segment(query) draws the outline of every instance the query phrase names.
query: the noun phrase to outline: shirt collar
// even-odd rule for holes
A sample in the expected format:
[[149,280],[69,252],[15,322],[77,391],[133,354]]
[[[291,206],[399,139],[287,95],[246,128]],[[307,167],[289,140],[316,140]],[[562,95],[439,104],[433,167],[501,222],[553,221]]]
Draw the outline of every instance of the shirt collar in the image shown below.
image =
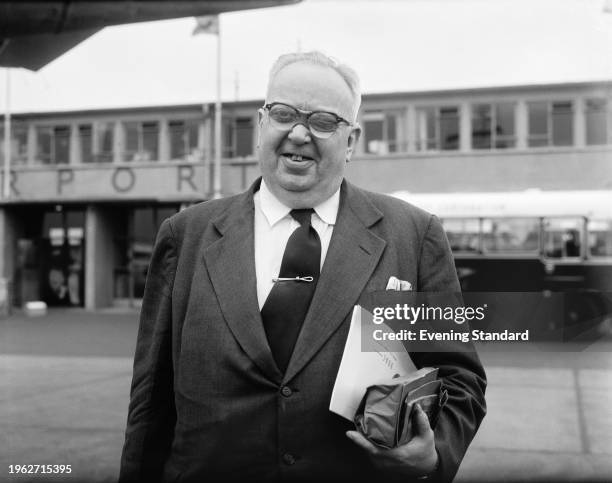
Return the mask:
[[[259,192],[261,209],[268,222],[271,227],[290,213],[291,209],[278,200],[268,188],[262,178]],[[340,187],[331,197],[314,207],[315,212],[322,221],[329,225],[335,225],[336,220],[339,207],[340,195]]]
[[263,179],[262,179],[259,191],[261,209],[268,222],[270,227],[274,226],[279,221],[283,218],[288,215],[291,209],[278,200],[267,187]]
[[322,221],[329,225],[335,225],[337,217],[339,207],[340,195],[340,187],[330,198],[329,198],[314,208],[316,213]]

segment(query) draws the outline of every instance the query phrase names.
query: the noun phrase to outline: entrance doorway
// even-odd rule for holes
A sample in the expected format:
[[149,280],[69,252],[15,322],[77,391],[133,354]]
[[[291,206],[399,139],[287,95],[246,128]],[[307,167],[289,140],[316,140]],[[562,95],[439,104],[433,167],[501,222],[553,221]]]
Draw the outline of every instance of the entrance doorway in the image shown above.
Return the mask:
[[71,208],[65,209],[58,205],[53,211],[46,211],[43,216],[41,248],[41,297],[49,306],[82,307],[84,303],[84,265],[85,243],[84,227],[85,223],[85,210]]

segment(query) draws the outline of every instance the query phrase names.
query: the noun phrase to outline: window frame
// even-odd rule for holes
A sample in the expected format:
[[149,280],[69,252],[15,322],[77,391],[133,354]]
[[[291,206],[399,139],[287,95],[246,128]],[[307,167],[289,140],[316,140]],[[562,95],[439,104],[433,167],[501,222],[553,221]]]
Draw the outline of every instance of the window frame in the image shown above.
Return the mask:
[[[35,124],[34,127],[36,135],[35,152],[34,160],[36,164],[48,166],[68,165],[71,161],[71,150],[70,146],[71,132],[71,124],[54,123],[52,124]],[[57,139],[57,132],[61,129],[68,133],[67,138],[68,143],[66,151],[67,157],[58,163],[57,156],[58,152]],[[41,133],[46,133],[49,137],[49,151],[47,155],[42,156],[40,147]]]
[[[193,118],[180,118],[175,117],[167,119],[168,131],[168,152],[170,161],[193,161],[196,156],[199,153],[199,139],[200,123],[199,119]],[[173,152],[173,135],[179,131],[175,128],[181,123],[180,140],[182,154],[176,156]],[[194,139],[190,138],[193,130]]]
[[[24,165],[28,163],[28,124],[20,120],[13,119],[11,122],[10,155],[10,159],[11,165]],[[0,165],[4,165],[5,141],[5,136],[4,132],[5,126],[4,122],[0,120]]]
[[[470,109],[471,131],[470,135],[471,145],[470,143],[471,150],[478,151],[510,150],[517,148],[518,141],[517,130],[517,102],[513,100],[503,100],[499,101],[475,101],[470,104]],[[488,118],[489,124],[489,147],[477,147],[474,141],[475,129],[474,131],[475,121],[479,119],[475,116],[476,109],[481,106],[486,106],[490,109]],[[499,110],[501,106],[510,107],[512,114],[512,134],[497,134],[497,130],[499,115]],[[508,146],[498,146],[502,142],[507,142]]]
[[[121,158],[123,162],[131,163],[132,162],[156,162],[160,160],[160,149],[161,143],[160,136],[162,131],[161,126],[161,120],[157,119],[125,119],[121,121],[123,129],[123,138]],[[144,124],[156,124],[157,128],[156,133],[156,151],[151,153],[145,146],[145,136],[148,132]],[[128,125],[136,125],[136,149],[128,149]]]
[[[416,132],[416,150],[419,152],[459,152],[461,144],[461,123],[462,119],[461,112],[461,106],[458,104],[440,104],[438,105],[426,105],[416,106],[416,117],[417,121]],[[441,137],[442,130],[441,123],[444,120],[443,111],[455,110],[455,114],[452,118],[456,123],[457,140],[455,147],[449,148],[444,147]],[[429,126],[431,119],[433,123],[434,132],[431,136],[429,132]],[[433,112],[432,119],[428,115]],[[425,133],[421,132],[425,128]]]
[[[612,144],[612,99],[602,96],[598,97],[594,96],[589,96],[584,99],[583,105],[584,127],[584,141],[586,146],[606,146]],[[604,129],[604,138],[603,142],[589,142],[589,114],[596,114],[598,113],[603,114],[603,119],[606,123]],[[589,108],[589,103],[599,102],[598,101],[603,103],[603,109],[590,111]]]
[[[405,144],[400,139],[401,132],[400,127],[402,112],[396,109],[372,108],[363,112],[360,121],[363,131],[362,137],[363,139],[363,154],[371,156],[386,156],[390,154],[394,154],[406,152]],[[369,151],[367,136],[367,123],[374,121],[382,121],[382,139],[374,139],[370,141],[379,141],[383,149],[376,151]]]
[[[574,122],[576,114],[576,101],[572,98],[565,99],[549,100],[529,100],[526,102],[527,108],[527,137],[526,141],[527,147],[531,149],[544,148],[566,148],[576,146],[576,134],[574,126]],[[570,141],[566,144],[560,144],[555,142],[556,131],[561,127],[555,127],[555,123],[556,119],[555,114],[560,115],[569,113],[570,119]],[[532,107],[537,105],[543,105],[545,113],[544,119],[546,128],[544,133],[534,133],[532,130],[532,123],[531,119],[532,113]],[[560,106],[564,104],[569,104],[569,110],[565,112],[562,111],[555,113],[555,106]],[[543,144],[538,143],[543,142]]]

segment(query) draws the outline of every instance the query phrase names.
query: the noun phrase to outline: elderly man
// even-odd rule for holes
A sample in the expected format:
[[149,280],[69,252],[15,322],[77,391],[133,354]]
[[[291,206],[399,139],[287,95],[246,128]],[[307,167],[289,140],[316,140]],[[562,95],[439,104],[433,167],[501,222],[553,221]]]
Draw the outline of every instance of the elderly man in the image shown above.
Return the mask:
[[391,450],[377,447],[355,431],[351,423],[327,410],[348,331],[353,307],[368,291],[383,290],[391,275],[409,282],[419,291],[460,291],[450,251],[440,223],[431,215],[395,199],[361,190],[344,180],[346,166],[354,152],[361,131],[356,121],[360,100],[357,77],[353,71],[318,52],[281,55],[271,71],[265,104],[259,111],[258,153],[262,175],[244,194],[196,205],[165,221],[160,229],[147,280],[136,352],[126,439],[122,459],[120,481],[300,481],[384,478],[451,480],[485,413],[485,374],[475,353],[412,353],[415,366],[436,366],[450,397],[433,432],[423,411],[414,413],[415,435],[407,444]]

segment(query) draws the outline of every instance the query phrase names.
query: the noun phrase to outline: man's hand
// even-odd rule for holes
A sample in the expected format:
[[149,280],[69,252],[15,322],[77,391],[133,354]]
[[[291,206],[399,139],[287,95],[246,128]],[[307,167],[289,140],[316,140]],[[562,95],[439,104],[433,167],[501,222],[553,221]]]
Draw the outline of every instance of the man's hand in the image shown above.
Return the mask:
[[413,426],[415,430],[413,437],[409,442],[401,446],[391,449],[384,448],[377,446],[368,440],[360,433],[356,431],[350,431],[346,432],[347,437],[366,451],[375,465],[383,470],[397,475],[416,476],[424,476],[430,474],[436,469],[438,462],[438,456],[435,448],[434,435],[425,412],[417,405],[413,414]]

